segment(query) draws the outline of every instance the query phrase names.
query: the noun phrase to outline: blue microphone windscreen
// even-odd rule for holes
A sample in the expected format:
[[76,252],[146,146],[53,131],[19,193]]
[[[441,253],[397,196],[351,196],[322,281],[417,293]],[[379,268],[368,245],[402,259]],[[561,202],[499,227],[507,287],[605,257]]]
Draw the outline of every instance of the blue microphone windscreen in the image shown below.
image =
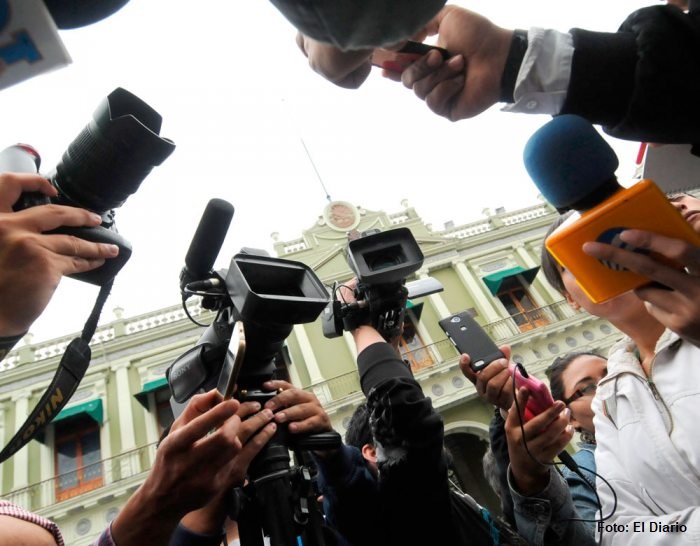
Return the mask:
[[526,169],[545,199],[557,209],[567,209],[587,196],[614,177],[619,162],[615,153],[590,122],[578,116],[572,115],[562,115],[556,117],[535,132],[527,142],[523,155]]

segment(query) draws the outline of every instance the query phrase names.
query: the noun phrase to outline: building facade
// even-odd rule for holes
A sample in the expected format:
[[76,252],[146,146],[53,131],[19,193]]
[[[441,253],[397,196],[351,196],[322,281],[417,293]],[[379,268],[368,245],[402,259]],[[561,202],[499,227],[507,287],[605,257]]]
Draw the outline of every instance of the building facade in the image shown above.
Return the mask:
[[[441,282],[444,291],[409,301],[400,350],[445,421],[446,443],[454,458],[453,479],[482,503],[496,510],[499,503],[483,477],[482,464],[493,408],[481,401],[458,367],[458,354],[437,323],[441,318],[468,310],[499,345],[510,344],[514,358],[539,377],[556,356],[570,351],[597,350],[602,354],[621,335],[605,321],[571,309],[539,274],[539,255],[545,231],[558,214],[545,203],[512,212],[498,211],[474,222],[434,231],[407,202],[396,214],[367,210],[344,201],[329,202],[316,222],[295,241],[274,241],[276,255],[310,265],[325,285],[349,280],[353,275],[344,257],[349,232],[406,227],[411,230],[425,257],[423,264],[408,281],[431,277]],[[195,344],[203,330],[188,319],[181,305],[126,319],[118,312],[114,321],[98,329],[92,343],[93,360],[76,394],[39,439],[34,440],[0,467],[0,493],[2,497],[57,521],[70,545],[82,546],[91,543],[140,484],[153,463],[157,439],[172,419],[165,370],[175,359]],[[295,325],[286,342],[291,363],[289,371],[292,382],[314,392],[326,409],[336,430],[343,435],[355,406],[363,400],[356,369],[354,343],[348,333],[333,339],[324,338],[320,318],[312,323]],[[50,382],[64,348],[74,335],[39,344],[26,341],[0,364],[0,442],[7,443]],[[194,299],[188,301],[188,313],[200,322],[210,322],[214,316]]]

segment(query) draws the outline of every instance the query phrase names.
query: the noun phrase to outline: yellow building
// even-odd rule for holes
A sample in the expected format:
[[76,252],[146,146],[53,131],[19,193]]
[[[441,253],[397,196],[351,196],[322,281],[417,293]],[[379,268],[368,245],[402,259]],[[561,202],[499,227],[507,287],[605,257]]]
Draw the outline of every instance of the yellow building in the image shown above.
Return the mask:
[[[347,202],[332,202],[298,240],[273,242],[276,255],[310,265],[326,285],[353,277],[344,257],[348,231],[405,227],[411,230],[426,258],[423,265],[410,280],[431,276],[441,282],[445,291],[411,301],[400,346],[415,375],[444,419],[447,445],[454,458],[454,477],[464,489],[490,508],[496,508],[495,496],[484,480],[481,463],[493,409],[478,398],[473,387],[460,372],[457,353],[440,328],[437,320],[467,309],[498,344],[510,344],[514,360],[522,362],[530,372],[540,377],[555,356],[574,350],[598,350],[602,355],[620,334],[606,322],[574,310],[539,275],[539,254],[544,232],[557,215],[546,203],[511,212],[499,211],[474,222],[434,231],[406,202],[399,212],[389,213],[367,210]],[[0,492],[4,498],[57,521],[69,545],[88,545],[107,524],[146,475],[154,459],[155,445],[164,426],[172,419],[164,373],[169,365],[196,342],[203,330],[188,320],[180,305],[127,319],[119,314],[114,321],[98,329],[92,344],[93,360],[75,396],[43,434],[0,467]],[[314,392],[323,403],[337,431],[343,434],[355,406],[363,399],[355,366],[354,344],[348,334],[329,340],[323,336],[319,318],[315,323],[296,325],[286,342],[292,362],[289,369],[292,382]],[[39,344],[26,343],[11,353],[0,365],[0,442],[7,443],[49,383],[70,336]],[[212,315],[190,299],[189,312],[201,322],[210,322]]]

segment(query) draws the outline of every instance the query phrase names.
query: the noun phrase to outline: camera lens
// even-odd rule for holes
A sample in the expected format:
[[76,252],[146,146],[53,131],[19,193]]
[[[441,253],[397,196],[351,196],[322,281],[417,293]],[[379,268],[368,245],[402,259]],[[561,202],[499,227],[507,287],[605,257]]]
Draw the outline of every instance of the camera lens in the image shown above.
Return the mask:
[[99,213],[121,206],[130,195],[134,193],[153,167],[159,165],[171,154],[175,147],[172,141],[159,136],[162,119],[160,115],[142,100],[124,89],[118,88],[105,98],[95,112],[92,120],[81,132],[68,147],[51,178],[67,204],[86,208]]

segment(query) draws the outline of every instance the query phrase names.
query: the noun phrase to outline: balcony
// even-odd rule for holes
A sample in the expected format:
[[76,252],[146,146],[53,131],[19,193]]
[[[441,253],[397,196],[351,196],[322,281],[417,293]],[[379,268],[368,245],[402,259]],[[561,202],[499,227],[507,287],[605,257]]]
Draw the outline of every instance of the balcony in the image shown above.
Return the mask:
[[[104,495],[103,488],[111,487],[146,473],[150,468],[155,457],[155,444],[148,444],[113,457],[101,460],[86,467],[36,483],[24,488],[12,491],[1,497],[3,499],[33,511],[37,511],[50,506],[56,506],[60,503],[67,502],[77,497],[89,495],[99,491],[98,496]],[[64,484],[73,482],[76,474],[95,476],[102,471],[99,478],[85,482],[76,487],[66,488]],[[97,465],[101,465],[101,469],[95,469]]]

